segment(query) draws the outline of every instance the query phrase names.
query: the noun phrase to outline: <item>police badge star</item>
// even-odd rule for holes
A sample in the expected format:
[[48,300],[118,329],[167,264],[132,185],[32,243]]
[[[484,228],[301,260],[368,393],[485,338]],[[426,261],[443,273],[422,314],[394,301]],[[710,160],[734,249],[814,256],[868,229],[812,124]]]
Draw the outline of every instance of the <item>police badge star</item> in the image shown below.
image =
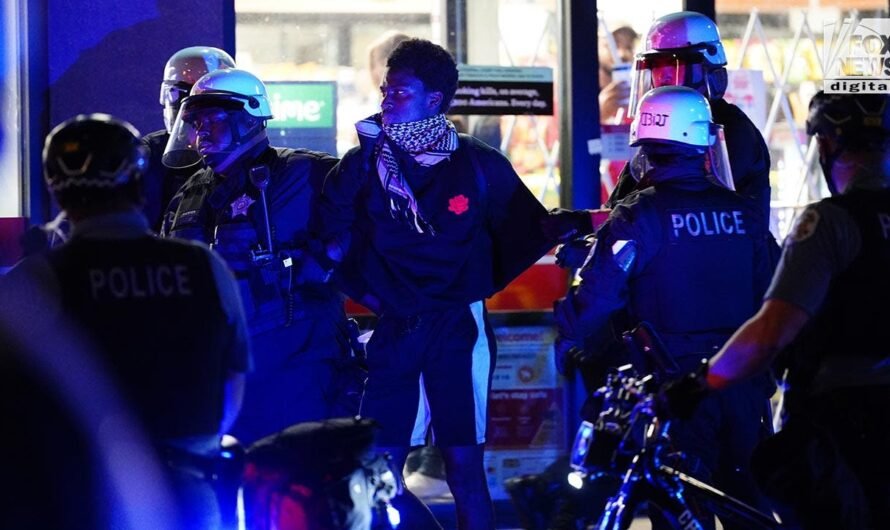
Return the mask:
[[230,205],[232,212],[231,217],[234,218],[240,215],[247,215],[249,207],[256,201],[251,198],[245,193],[241,196],[235,199]]

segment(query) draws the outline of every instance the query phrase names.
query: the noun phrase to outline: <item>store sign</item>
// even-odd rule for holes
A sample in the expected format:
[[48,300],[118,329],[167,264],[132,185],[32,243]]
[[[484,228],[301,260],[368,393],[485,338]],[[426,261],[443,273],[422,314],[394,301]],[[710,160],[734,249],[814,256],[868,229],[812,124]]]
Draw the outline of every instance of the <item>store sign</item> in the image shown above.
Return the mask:
[[459,76],[458,87],[448,114],[492,115],[552,115],[554,111],[553,104],[553,70],[548,67],[514,67],[459,65]]
[[274,129],[315,128],[325,129],[334,127],[335,121],[336,97],[336,82],[268,82],[267,87],[271,109],[274,118],[268,122],[268,127]]
[[829,22],[824,25],[823,53],[822,57],[825,76],[822,89],[827,93],[890,93],[890,18],[867,18],[860,20],[849,18],[838,22]]
[[764,130],[767,116],[767,90],[762,71],[746,69],[728,70],[728,85],[724,96],[725,100],[737,106],[743,111],[759,130]]

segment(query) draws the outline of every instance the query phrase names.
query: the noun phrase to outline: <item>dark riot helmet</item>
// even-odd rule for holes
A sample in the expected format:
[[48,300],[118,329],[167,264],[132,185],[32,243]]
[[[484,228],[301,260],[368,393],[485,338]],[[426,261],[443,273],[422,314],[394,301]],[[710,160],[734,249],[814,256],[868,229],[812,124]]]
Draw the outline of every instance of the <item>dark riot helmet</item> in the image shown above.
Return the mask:
[[131,124],[106,114],[77,115],[56,126],[47,136],[42,156],[46,184],[64,210],[72,206],[96,205],[126,188],[136,188],[148,165],[148,149],[140,140],[140,134]]
[[883,94],[827,94],[820,90],[810,101],[806,129],[808,135],[818,135],[832,139],[837,144],[832,152],[820,151],[820,163],[829,189],[833,195],[838,192],[830,174],[835,161],[845,151],[868,151],[882,149],[885,142],[890,136],[890,96]]
[[170,57],[164,67],[164,73],[160,93],[160,103],[164,108],[164,122],[168,133],[172,131],[175,121],[183,100],[188,96],[193,85],[204,75],[219,69],[234,68],[235,64],[234,59],[226,52],[219,48],[204,46],[194,46],[179,50]]
[[883,94],[829,94],[819,91],[810,101],[806,126],[808,135],[820,134],[833,137],[843,148],[866,149],[879,145],[890,133],[890,108],[888,96]]

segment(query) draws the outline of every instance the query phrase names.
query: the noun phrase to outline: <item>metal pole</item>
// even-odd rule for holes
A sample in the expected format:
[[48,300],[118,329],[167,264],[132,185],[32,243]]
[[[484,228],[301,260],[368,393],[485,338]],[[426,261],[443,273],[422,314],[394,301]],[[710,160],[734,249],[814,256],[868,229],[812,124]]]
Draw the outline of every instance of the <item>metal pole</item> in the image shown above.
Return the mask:
[[684,9],[688,11],[692,11],[700,13],[708,17],[712,20],[716,21],[715,0],[684,0]]
[[598,100],[598,25],[596,0],[562,0],[560,7],[561,44],[560,67],[561,72],[559,96],[560,119],[561,205],[575,209],[600,207],[600,120]]

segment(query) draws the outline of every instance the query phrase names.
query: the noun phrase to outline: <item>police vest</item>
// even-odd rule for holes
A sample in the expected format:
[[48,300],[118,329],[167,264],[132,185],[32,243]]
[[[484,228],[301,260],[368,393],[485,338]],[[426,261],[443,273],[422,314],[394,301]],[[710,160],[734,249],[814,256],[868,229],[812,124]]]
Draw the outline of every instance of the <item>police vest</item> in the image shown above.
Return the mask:
[[890,190],[873,191],[855,190],[848,193],[824,200],[842,208],[850,214],[858,226],[862,240],[861,250],[847,269],[833,279],[822,307],[800,340],[809,346],[809,351],[804,355],[828,356],[864,355],[879,358],[890,356],[890,264]]
[[284,259],[277,252],[296,249],[306,237],[306,224],[313,186],[320,186],[320,182],[309,182],[312,177],[322,180],[333,160],[322,160],[314,153],[300,150],[267,148],[252,163],[257,165],[265,164],[270,170],[270,181],[266,191],[273,244],[277,253],[266,260],[253,259],[252,251],[265,246],[266,224],[260,191],[247,180],[246,171],[234,171],[232,177],[223,178],[207,168],[191,177],[180,193],[181,199],[168,234],[175,237],[206,242],[225,260],[237,279],[251,336],[292,324],[299,320],[314,320],[317,326],[322,314],[326,320],[325,325],[335,325],[328,315],[339,312],[338,319],[345,320],[340,301],[332,286],[323,284],[299,285],[299,260],[291,260],[291,267],[284,266]]
[[[651,201],[661,227],[660,241],[644,242],[648,245],[657,245],[659,251],[642,272],[631,279],[629,311],[634,318],[650,322],[661,334],[729,334],[754,313],[756,306],[754,261],[756,241],[763,239],[763,230],[751,212],[750,202],[727,190],[713,187],[700,191],[688,191],[671,188],[669,184],[659,184],[640,201]],[[680,356],[687,352],[673,352]]]
[[223,313],[206,251],[200,247],[149,237],[120,240],[94,240],[75,238],[47,255],[59,281],[63,313],[85,329],[97,347],[109,370],[155,440],[213,434],[218,432],[221,419],[226,366],[221,354],[227,321]]

